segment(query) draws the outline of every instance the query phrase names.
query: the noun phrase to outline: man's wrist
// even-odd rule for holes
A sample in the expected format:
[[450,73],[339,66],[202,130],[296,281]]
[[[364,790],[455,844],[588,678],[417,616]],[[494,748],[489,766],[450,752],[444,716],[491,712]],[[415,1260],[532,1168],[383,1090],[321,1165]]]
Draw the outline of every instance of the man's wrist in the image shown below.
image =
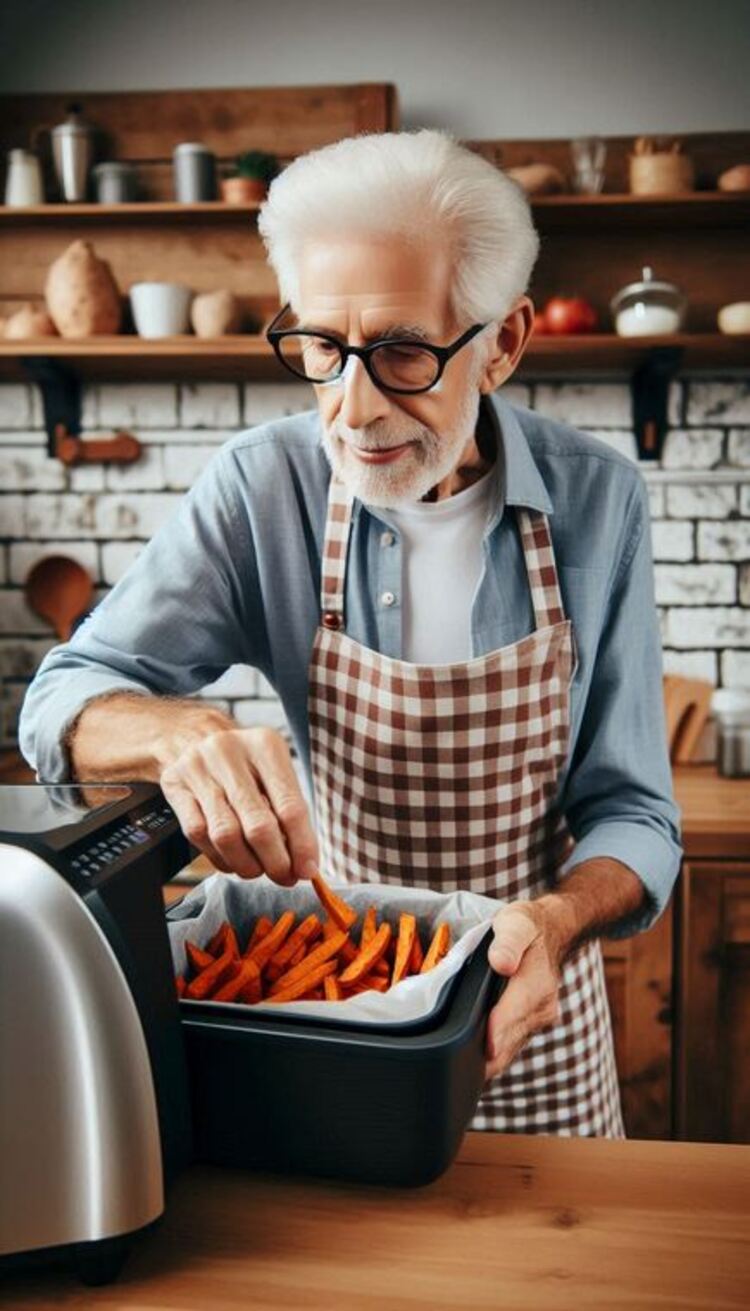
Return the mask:
[[601,857],[582,862],[564,879],[559,887],[537,899],[535,903],[543,917],[549,945],[561,966],[584,941],[601,935],[626,916],[638,910],[647,895],[644,884],[635,872],[622,862],[609,858]]
[[236,729],[237,725],[230,715],[218,708],[199,704],[194,707],[188,707],[182,702],[178,713],[174,714],[171,723],[155,736],[152,745],[154,757],[159,774],[168,767],[187,749],[214,733]]

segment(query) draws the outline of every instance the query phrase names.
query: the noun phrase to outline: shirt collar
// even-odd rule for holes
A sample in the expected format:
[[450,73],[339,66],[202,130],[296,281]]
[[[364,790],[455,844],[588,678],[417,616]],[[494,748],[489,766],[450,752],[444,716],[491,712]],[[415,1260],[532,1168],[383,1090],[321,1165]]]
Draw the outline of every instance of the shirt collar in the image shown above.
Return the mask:
[[481,397],[480,405],[484,407],[495,432],[498,456],[495,462],[496,507],[487,524],[487,533],[491,532],[503,516],[505,505],[518,505],[548,514],[553,514],[553,506],[540,472],[534,460],[525,432],[513,405],[497,391]]

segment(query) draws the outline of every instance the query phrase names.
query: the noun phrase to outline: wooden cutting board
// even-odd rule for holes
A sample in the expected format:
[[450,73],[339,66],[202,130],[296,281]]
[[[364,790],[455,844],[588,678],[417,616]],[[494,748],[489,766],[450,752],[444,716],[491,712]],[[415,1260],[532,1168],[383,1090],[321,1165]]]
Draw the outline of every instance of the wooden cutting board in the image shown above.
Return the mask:
[[687,678],[679,675],[665,675],[663,680],[667,733],[671,763],[676,764],[686,764],[692,760],[694,750],[709,716],[714,686],[707,681]]

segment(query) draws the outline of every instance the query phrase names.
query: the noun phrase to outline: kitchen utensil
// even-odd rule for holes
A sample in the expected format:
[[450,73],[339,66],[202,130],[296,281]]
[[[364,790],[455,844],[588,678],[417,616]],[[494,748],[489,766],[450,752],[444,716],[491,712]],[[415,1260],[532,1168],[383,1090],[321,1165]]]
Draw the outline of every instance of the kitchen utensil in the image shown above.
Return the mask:
[[679,332],[684,323],[687,306],[687,299],[680,289],[672,283],[654,279],[652,267],[644,266],[642,272],[642,280],[631,283],[620,289],[609,302],[617,334],[624,337],[667,335]]
[[215,200],[217,195],[216,176],[216,156],[202,144],[195,142],[185,142],[178,145],[173,152],[174,187],[176,200],[182,203],[194,203]]
[[605,166],[607,149],[606,144],[601,138],[591,136],[572,139],[570,143],[570,150],[573,163],[572,181],[574,192],[594,194],[602,192],[605,176]]
[[8,153],[8,163],[5,190],[5,205],[19,207],[44,203],[44,187],[40,161],[34,152],[18,149],[11,149]]
[[56,175],[63,199],[69,202],[84,202],[87,196],[90,169],[94,158],[95,144],[94,128],[82,117],[80,105],[74,103],[68,106],[66,120],[52,129],[51,133],[53,158]]
[[105,161],[94,166],[92,173],[96,188],[96,200],[102,204],[115,204],[133,202],[136,198],[137,187],[135,170],[132,164],[125,161]]
[[717,762],[719,774],[729,777],[750,776],[750,692],[739,689],[722,688],[715,691],[712,700],[712,710],[717,721],[718,731]]
[[191,850],[157,787],[145,784],[80,786],[0,786],[0,1256],[0,1267],[66,1256],[86,1282],[99,1283],[114,1276],[139,1232],[158,1218],[164,1207],[165,1190],[190,1157],[191,1139],[187,1075],[162,902],[162,885],[190,860]]
[[25,589],[28,602],[32,609],[51,624],[61,641],[68,641],[72,634],[75,622],[89,607],[93,593],[93,584],[90,574],[80,562],[70,557],[59,555],[45,557],[34,565],[27,576]]
[[714,687],[708,681],[691,679],[676,675],[664,675],[663,683],[667,735],[671,763],[676,764],[689,763],[709,715]]
[[130,300],[135,324],[138,334],[145,338],[157,338],[188,333],[190,308],[193,293],[191,289],[181,284],[162,282],[141,282],[130,287]]

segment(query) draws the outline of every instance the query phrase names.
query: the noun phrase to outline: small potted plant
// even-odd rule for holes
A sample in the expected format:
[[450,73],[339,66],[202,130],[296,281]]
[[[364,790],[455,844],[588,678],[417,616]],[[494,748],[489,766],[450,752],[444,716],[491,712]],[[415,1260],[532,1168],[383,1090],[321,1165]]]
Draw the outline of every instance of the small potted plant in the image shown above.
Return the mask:
[[257,203],[265,199],[269,184],[279,171],[279,164],[275,155],[257,150],[242,153],[237,159],[234,173],[221,180],[221,194],[224,201],[230,204],[240,204]]

